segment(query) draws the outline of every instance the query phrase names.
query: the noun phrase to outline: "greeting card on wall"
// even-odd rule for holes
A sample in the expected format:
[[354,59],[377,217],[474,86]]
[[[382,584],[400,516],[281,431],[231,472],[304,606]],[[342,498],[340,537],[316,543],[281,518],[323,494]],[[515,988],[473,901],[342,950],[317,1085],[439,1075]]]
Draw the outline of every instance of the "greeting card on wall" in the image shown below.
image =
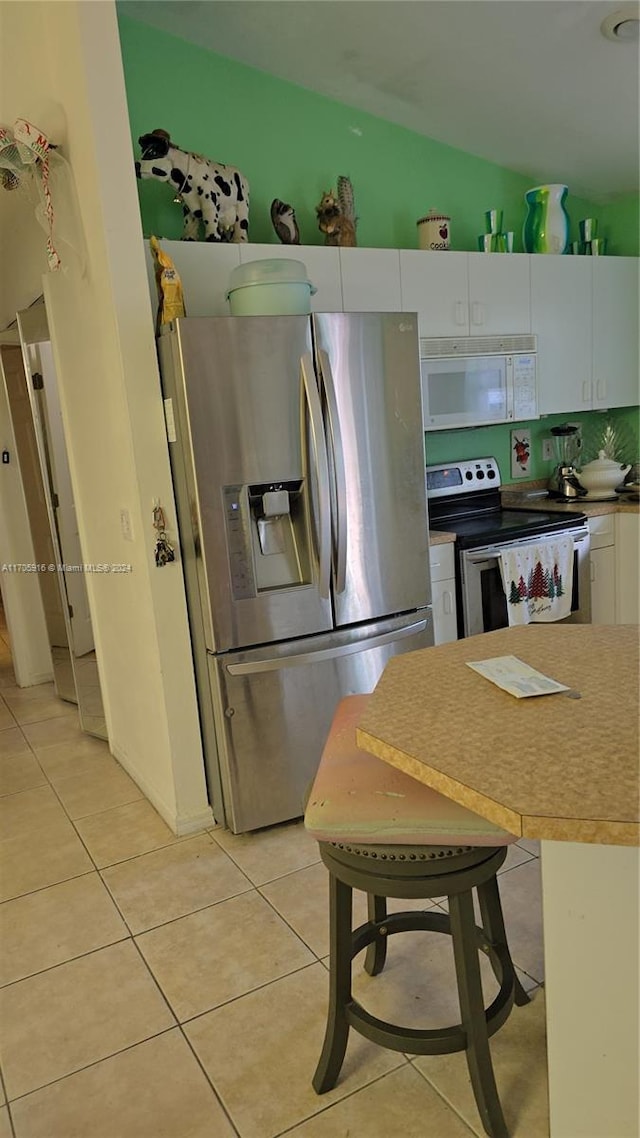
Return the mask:
[[510,431],[511,441],[511,478],[517,478],[527,477],[530,473],[531,438],[530,429],[514,429]]

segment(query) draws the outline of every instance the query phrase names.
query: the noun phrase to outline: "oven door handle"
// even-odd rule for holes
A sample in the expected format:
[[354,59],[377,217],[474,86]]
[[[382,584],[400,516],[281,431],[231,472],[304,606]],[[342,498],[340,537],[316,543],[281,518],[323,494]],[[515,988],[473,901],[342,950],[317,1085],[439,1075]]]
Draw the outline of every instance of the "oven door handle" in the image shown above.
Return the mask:
[[518,546],[524,546],[536,544],[543,544],[550,541],[555,541],[560,536],[571,536],[574,542],[574,546],[585,539],[589,539],[589,531],[587,526],[581,526],[573,528],[551,532],[544,532],[535,536],[507,541],[498,545],[486,546],[462,551],[462,557],[476,565],[486,561],[499,559],[501,551]]

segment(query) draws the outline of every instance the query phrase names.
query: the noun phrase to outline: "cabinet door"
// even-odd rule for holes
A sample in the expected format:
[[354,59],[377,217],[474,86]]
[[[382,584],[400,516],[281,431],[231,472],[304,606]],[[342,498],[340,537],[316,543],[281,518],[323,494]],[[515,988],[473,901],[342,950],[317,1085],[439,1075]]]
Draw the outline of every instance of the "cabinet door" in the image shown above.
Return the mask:
[[[163,250],[171,257],[182,282],[186,313],[190,317],[230,315],[230,308],[226,297],[231,271],[240,264],[240,244],[226,244],[216,245],[206,242],[173,241],[162,239],[160,243]],[[157,291],[153,259],[148,243],[145,243],[145,254],[154,316],[157,309]]]
[[457,336],[469,335],[468,280],[467,253],[446,251],[436,252],[417,250],[401,250],[400,255],[402,310],[418,312],[420,337]]
[[530,296],[530,257],[525,254],[490,254],[477,252],[468,254],[470,331],[472,335],[484,335],[530,333],[531,329]]
[[455,577],[454,548],[452,543],[439,543],[430,546],[429,552],[430,572],[432,587],[432,605],[435,645],[458,640],[457,627]]
[[615,608],[615,555],[614,546],[590,550],[591,582],[591,623],[596,624],[612,624],[616,623]]
[[615,622],[619,624],[638,624],[640,616],[640,593],[639,580],[640,558],[640,515],[631,513],[620,513],[615,515],[616,557],[616,609]]
[[457,629],[456,602],[455,595],[455,579],[432,582],[432,602],[434,637],[434,644],[438,645],[458,640]]
[[338,249],[340,261],[342,285],[343,308],[345,312],[387,312],[402,311],[400,283],[399,251],[383,249],[355,249],[342,247]]
[[639,402],[638,371],[638,345],[639,259],[631,257],[596,257],[593,262],[593,362],[594,407],[634,406]]
[[308,278],[317,291],[310,297],[311,311],[342,311],[342,294],[339,255],[339,250],[335,247],[311,246],[287,246],[280,244],[239,244],[241,262],[269,259],[292,259],[302,261],[306,268]]
[[574,412],[591,408],[592,346],[591,289],[593,258],[539,254],[531,256],[531,328],[538,338],[538,401],[540,414]]

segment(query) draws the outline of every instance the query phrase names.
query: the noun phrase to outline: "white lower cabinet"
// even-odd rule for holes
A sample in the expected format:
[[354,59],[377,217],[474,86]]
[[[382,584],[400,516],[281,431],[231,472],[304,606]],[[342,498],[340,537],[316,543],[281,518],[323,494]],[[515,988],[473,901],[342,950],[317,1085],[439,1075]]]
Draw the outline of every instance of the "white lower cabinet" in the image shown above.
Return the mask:
[[639,601],[640,537],[640,514],[620,513],[615,515],[616,588],[615,607],[615,622],[619,624],[638,623],[640,605]]
[[430,547],[430,569],[431,573],[434,637],[436,645],[458,640],[456,602],[454,547],[452,542],[436,544]]
[[614,513],[605,515],[589,517],[588,521],[591,543],[590,556],[591,578],[591,623],[596,624],[616,624],[616,571]]

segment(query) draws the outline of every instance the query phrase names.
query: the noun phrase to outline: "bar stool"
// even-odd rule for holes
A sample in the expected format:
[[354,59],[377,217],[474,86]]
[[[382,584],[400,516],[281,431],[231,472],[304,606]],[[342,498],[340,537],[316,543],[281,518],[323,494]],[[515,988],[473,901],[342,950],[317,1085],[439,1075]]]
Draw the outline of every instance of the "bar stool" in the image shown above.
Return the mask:
[[[348,696],[339,703],[306,807],[304,828],[319,841],[320,855],[330,874],[330,988],[328,1018],[323,1048],[312,1084],[319,1095],[333,1088],[339,1076],[351,1028],[377,1044],[398,1051],[422,1055],[465,1051],[472,1087],[485,1131],[492,1138],[509,1138],[496,1086],[488,1040],[506,1020],[514,1003],[522,1006],[530,1000],[516,976],[507,943],[496,875],[515,837],[357,747],[354,734],[369,696]],[[389,936],[403,931],[432,930],[452,936],[461,1023],[439,1029],[414,1029],[391,1024],[370,1014],[354,999],[351,989],[352,958],[366,948],[364,968],[373,977],[384,967]],[[447,895],[449,914],[434,911],[387,913],[387,898],[429,899]],[[478,952],[486,952],[500,988],[490,1005],[485,1009]],[[367,893],[369,921],[352,931],[352,889]],[[475,926],[472,889],[477,891],[482,927]]]

